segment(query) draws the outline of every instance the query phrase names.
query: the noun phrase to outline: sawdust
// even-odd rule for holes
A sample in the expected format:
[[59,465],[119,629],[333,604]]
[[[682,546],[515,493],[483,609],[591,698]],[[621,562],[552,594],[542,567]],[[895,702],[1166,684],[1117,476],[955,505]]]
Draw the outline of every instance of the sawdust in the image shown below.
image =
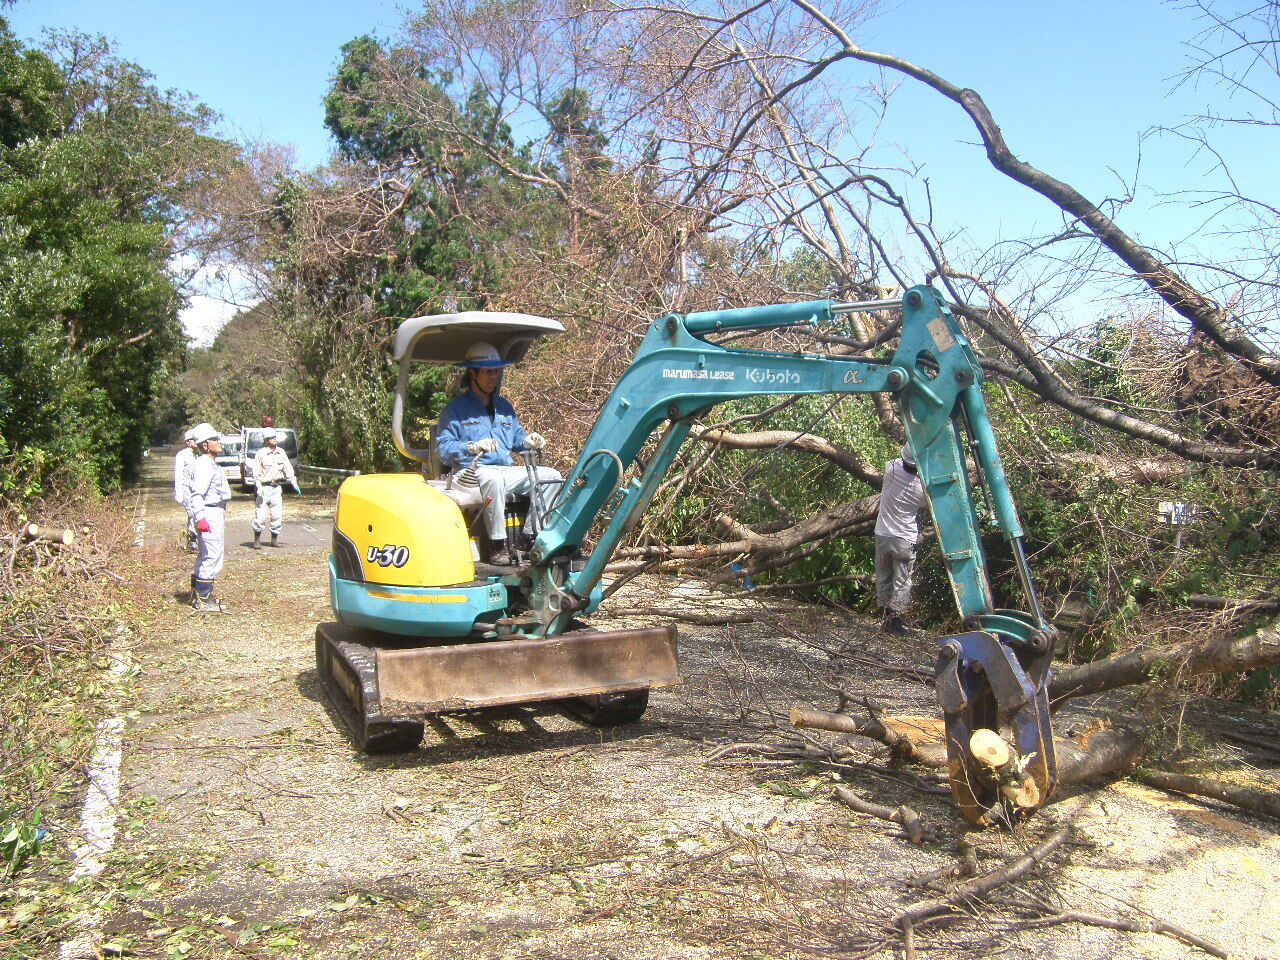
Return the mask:
[[[265,922],[280,925],[297,945],[266,952],[320,958],[773,958],[856,954],[898,910],[930,895],[904,883],[955,862],[954,842],[967,833],[944,799],[869,773],[849,784],[884,804],[910,803],[939,832],[939,840],[913,847],[883,822],[860,816],[829,800],[830,774],[817,767],[707,764],[717,747],[773,737],[770,712],[783,717],[793,701],[831,708],[838,682],[926,729],[936,728],[932,690],[901,670],[929,666],[932,640],[893,641],[859,619],[779,600],[734,599],[664,579],[636,584],[614,606],[733,610],[756,619],[726,626],[680,625],[685,686],[657,692],[642,723],[612,730],[587,729],[550,707],[501,709],[431,719],[421,750],[399,757],[365,757],[355,753],[315,678],[312,643],[315,623],[329,618],[324,523],[333,501],[312,496],[292,502],[286,542],[305,524],[320,530],[313,549],[241,551],[229,560],[220,586],[231,615],[194,615],[174,604],[135,653],[142,670],[126,746],[126,804],[147,800],[142,826],[122,841],[119,856],[141,841],[205,857],[201,874],[166,891],[163,906],[227,918],[231,934]],[[1280,855],[1275,823],[1216,811],[1128,783],[1051,807],[1021,835],[976,834],[982,870],[1033,844],[1051,825],[1073,816],[1078,842],[1028,889],[1039,897],[1097,914],[1157,917],[1193,929],[1241,957],[1280,957],[1280,916],[1275,897]],[[994,922],[962,922],[930,954],[936,957],[1156,958],[1188,956],[1192,949],[1172,939],[1078,926],[1009,930]],[[156,905],[143,899],[107,919],[112,935],[131,937],[145,956]],[[189,560],[175,548],[163,556],[154,578],[180,593]],[[157,491],[148,519],[154,530],[179,522]],[[231,529],[247,528],[248,500],[236,499],[229,517]],[[606,629],[641,624],[606,612],[596,620]],[[821,649],[850,651],[861,661],[842,661]]]

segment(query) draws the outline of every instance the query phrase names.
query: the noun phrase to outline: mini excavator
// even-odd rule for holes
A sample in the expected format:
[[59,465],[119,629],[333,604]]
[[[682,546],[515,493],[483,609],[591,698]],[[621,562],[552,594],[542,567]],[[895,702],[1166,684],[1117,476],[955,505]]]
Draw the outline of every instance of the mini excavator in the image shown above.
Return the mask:
[[[465,469],[445,475],[433,450],[409,447],[403,427],[409,373],[415,362],[457,363],[477,339],[493,343],[507,361],[518,362],[537,339],[564,330],[555,320],[514,313],[468,312],[405,320],[394,342],[399,371],[392,430],[399,451],[423,465],[419,472],[351,477],[340,487],[329,568],[332,605],[338,622],[320,624],[315,638],[318,670],[361,749],[372,752],[415,749],[429,715],[498,705],[557,701],[590,725],[636,722],[646,709],[650,689],[679,684],[674,626],[598,631],[585,622],[601,600],[600,580],[612,552],[645,511],[695,421],[722,401],[761,395],[890,393],[895,400],[925,488],[964,632],[938,640],[937,695],[944,716],[951,788],[965,818],[984,824],[1019,797],[1015,815],[1025,815],[1049,800],[1056,774],[1047,689],[1056,632],[1040,608],[1023,545],[1023,534],[986,412],[979,363],[950,309],[933,287],[916,286],[899,299],[844,303],[821,301],[666,315],[651,323],[633,361],[612,389],[572,470],[562,483],[535,486],[527,504],[507,504],[519,525],[515,566],[493,568],[477,562],[472,530],[483,504]],[[889,360],[755,350],[712,342],[717,334],[832,322],[844,314],[901,310],[898,348]],[[997,608],[989,580],[981,516],[1009,543],[1027,611]],[[1014,757],[996,776],[970,742],[995,731]],[[600,530],[590,553],[584,549],[588,532],[598,521]],[[656,433],[656,442],[641,463],[641,449]]]

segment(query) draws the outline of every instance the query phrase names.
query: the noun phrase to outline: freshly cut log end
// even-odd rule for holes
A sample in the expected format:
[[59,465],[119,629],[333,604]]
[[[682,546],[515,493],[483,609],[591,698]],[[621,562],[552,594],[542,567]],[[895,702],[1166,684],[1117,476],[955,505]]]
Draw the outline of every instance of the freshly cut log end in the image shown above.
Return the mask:
[[985,765],[993,769],[998,769],[1008,764],[1011,758],[1010,748],[997,732],[983,727],[972,732],[969,743],[969,750],[973,757]]
[[1025,776],[1020,783],[1003,784],[1000,789],[1002,796],[1007,800],[1022,809],[1033,809],[1041,805],[1041,791],[1031,776]]

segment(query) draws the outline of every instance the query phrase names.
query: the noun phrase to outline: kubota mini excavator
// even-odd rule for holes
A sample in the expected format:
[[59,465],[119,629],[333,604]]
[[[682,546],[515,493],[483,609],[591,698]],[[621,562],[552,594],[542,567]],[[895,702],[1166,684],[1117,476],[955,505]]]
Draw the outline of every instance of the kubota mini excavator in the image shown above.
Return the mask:
[[[966,632],[940,639],[936,689],[945,720],[951,787],[965,817],[984,823],[1016,789],[1022,814],[1046,802],[1053,790],[1055,766],[1047,693],[1055,630],[1042,613],[1030,576],[1018,516],[1001,466],[981,390],[982,372],[962,330],[935,289],[918,285],[900,299],[847,303],[820,301],[662,316],[651,324],[630,366],[615,385],[562,487],[535,490],[532,507],[511,506],[527,533],[517,566],[499,569],[477,564],[469,529],[482,504],[464,475],[441,476],[431,451],[408,446],[402,429],[409,372],[416,362],[458,362],[476,339],[493,343],[506,360],[519,361],[535,339],[564,329],[554,320],[520,314],[472,312],[406,320],[398,330],[394,353],[400,365],[392,424],[400,452],[423,463],[419,473],[349,477],[339,490],[330,569],[331,600],[339,623],[320,624],[316,637],[318,669],[365,751],[414,749],[430,714],[503,704],[564,700],[588,723],[613,724],[639,720],[651,688],[679,684],[674,627],[597,631],[583,623],[599,602],[601,577],[610,554],[644,511],[694,423],[719,402],[753,395],[892,393],[928,495],[939,543]],[[708,335],[831,322],[844,313],[901,310],[898,349],[889,361],[757,350],[713,343]],[[981,510],[1010,544],[1028,611],[996,608],[981,538]],[[1012,742],[1014,760],[996,777],[969,749],[975,731],[999,731]],[[636,457],[659,428],[661,435],[643,466]],[[583,541],[598,518],[602,529],[589,555]]]

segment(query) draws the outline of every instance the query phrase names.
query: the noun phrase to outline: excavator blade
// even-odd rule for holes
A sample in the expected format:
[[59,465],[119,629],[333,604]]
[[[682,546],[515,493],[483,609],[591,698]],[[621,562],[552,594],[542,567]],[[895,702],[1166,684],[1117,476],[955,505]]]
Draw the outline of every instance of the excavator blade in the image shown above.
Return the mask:
[[389,752],[415,749],[423,733],[423,718],[427,715],[492,706],[595,697],[679,684],[674,626],[610,631],[580,630],[549,639],[519,639],[430,644],[336,623],[321,623],[316,630],[317,670],[362,751]]
[[[944,715],[950,786],[963,817],[976,824],[987,825],[997,819],[1009,821],[1028,816],[1049,800],[1055,784],[1056,764],[1048,699],[1048,653],[1025,653],[1021,660],[1014,645],[992,632],[981,631],[943,638],[937,668],[939,702]],[[973,736],[981,731],[995,733],[1010,751],[995,764],[974,752]]]

